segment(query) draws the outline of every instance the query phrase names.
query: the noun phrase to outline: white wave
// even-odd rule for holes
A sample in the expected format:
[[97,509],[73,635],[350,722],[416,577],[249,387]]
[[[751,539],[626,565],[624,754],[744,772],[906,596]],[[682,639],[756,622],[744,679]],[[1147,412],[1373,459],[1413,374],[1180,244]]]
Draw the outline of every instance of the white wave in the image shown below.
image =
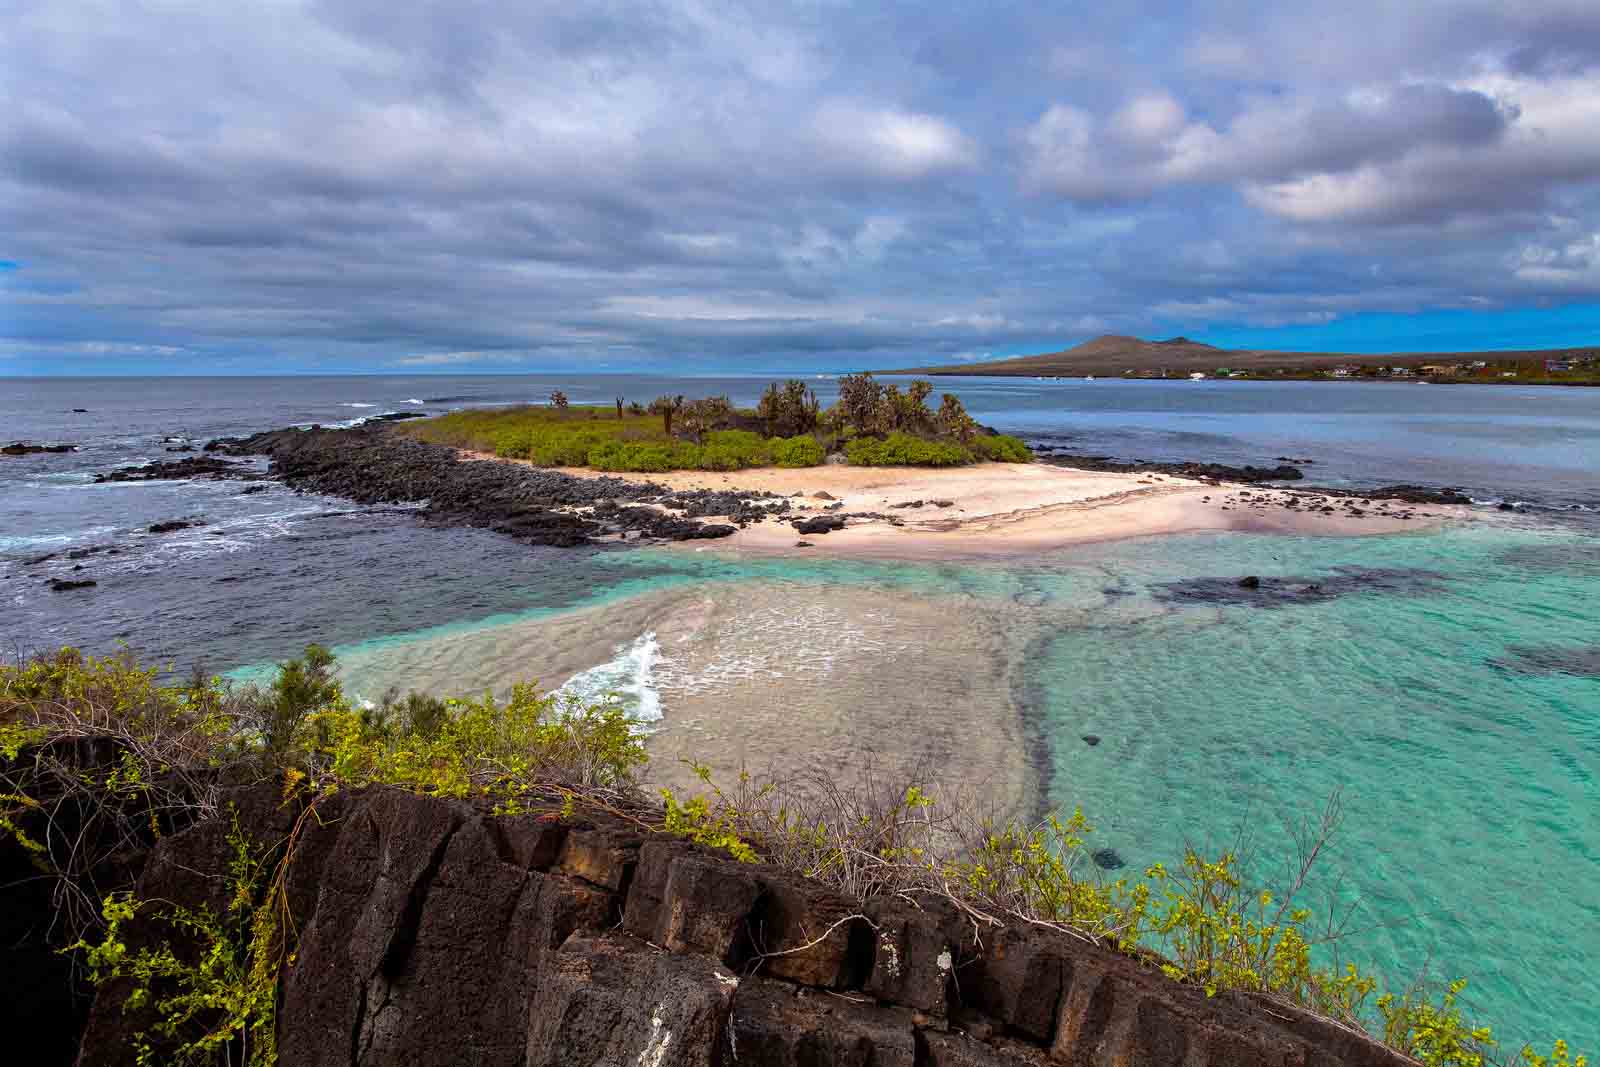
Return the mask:
[[[360,416],[340,422],[329,424],[329,428],[336,429],[352,428],[363,425],[375,417],[386,415],[399,414],[396,410],[390,409],[377,414],[379,416],[368,415]],[[368,407],[374,407],[377,405],[364,405]]]
[[341,402],[338,406],[361,409],[367,409],[376,407],[376,404],[355,402]]
[[0,535],[0,551],[21,551],[45,548],[62,548],[77,542],[114,532],[118,527],[107,525],[100,525],[71,532],[31,535]]
[[612,659],[574,675],[557,690],[558,695],[574,698],[585,704],[597,703],[609,696],[617,697],[631,716],[648,723],[662,719],[660,699],[655,687],[654,673],[660,657],[660,647],[654,631],[643,634],[628,645],[618,646]]
[[409,398],[402,402],[414,405],[422,405],[425,401],[415,398]]
[[1600,510],[1593,506],[1580,503],[1544,503],[1536,501],[1491,497],[1489,498],[1469,498],[1474,505],[1489,507],[1496,507],[1502,504],[1507,504],[1520,510],[1526,510],[1588,513]]

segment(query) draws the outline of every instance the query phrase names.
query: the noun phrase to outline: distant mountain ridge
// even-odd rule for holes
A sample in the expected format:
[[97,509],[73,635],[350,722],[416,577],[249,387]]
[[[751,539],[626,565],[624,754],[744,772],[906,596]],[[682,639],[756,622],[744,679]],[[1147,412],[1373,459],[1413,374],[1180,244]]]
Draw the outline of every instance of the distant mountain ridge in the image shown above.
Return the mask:
[[1600,341],[1595,347],[1483,352],[1401,352],[1381,354],[1354,354],[1334,352],[1299,352],[1221,348],[1180,336],[1153,341],[1125,335],[1106,334],[1061,351],[1000,360],[943,366],[928,366],[881,373],[937,375],[1061,376],[1114,375],[1165,371],[1169,373],[1213,373],[1220,369],[1251,371],[1282,368],[1296,372],[1331,369],[1342,364],[1411,366],[1472,360],[1505,361],[1568,359],[1600,353]]

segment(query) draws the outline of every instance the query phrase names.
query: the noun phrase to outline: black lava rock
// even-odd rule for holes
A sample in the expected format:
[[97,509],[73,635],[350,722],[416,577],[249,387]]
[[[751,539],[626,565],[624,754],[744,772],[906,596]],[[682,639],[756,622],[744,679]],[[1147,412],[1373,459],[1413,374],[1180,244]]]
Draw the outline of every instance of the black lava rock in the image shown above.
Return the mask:
[[843,529],[846,524],[845,517],[837,515],[824,515],[802,520],[795,520],[793,524],[799,534],[808,535],[826,534],[830,532]]
[[0,455],[17,456],[49,453],[53,454],[68,453],[76,450],[77,446],[72,444],[50,445],[39,445],[26,442],[15,442],[0,448]]

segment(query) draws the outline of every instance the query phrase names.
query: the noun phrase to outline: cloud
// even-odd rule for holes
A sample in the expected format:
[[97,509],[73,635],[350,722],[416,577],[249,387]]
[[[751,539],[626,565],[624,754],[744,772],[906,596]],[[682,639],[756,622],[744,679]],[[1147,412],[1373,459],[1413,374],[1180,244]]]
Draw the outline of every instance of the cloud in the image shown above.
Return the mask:
[[1165,92],[1136,96],[1102,119],[1070,106],[1054,105],[1027,131],[1026,185],[1033,190],[1090,202],[1132,200],[1174,186],[1317,179],[1367,168],[1431,148],[1473,149],[1493,144],[1504,135],[1516,109],[1479,91],[1438,85],[1408,84],[1385,89],[1351,90],[1334,99],[1257,99],[1245,101],[1239,113],[1222,129],[1189,117],[1177,100]]
[[1564,245],[1557,247],[1534,244],[1525,247],[1516,257],[1513,268],[1518,278],[1530,284],[1589,294],[1600,294],[1600,230],[1579,236]]
[[976,146],[950,123],[934,115],[871,107],[845,102],[827,102],[814,115],[811,133],[817,149],[824,153],[826,162],[858,173],[892,179],[914,179],[947,171],[969,169],[979,161]]
[[1594,291],[1592,237],[1600,222],[1600,7],[1563,0],[1315,3],[1215,10],[1200,21],[1175,0],[1076,10],[1002,1],[979,8],[678,0],[582,4],[428,0],[397,7],[374,0],[106,7],[91,0],[26,0],[11,10],[0,60],[0,348],[18,365],[94,359],[102,366],[502,369],[606,360],[675,367],[802,363],[901,365],[965,353],[1059,347],[1094,332],[1183,332],[1185,323],[1306,322],[1368,310],[1403,312],[1479,300],[1492,307],[1577,300]]
[[1345,221],[1388,223],[1435,222],[1459,217],[1543,210],[1563,186],[1593,184],[1600,174],[1600,74],[1539,82],[1515,75],[1483,78],[1481,93],[1500,99],[1502,110],[1517,115],[1503,136],[1479,142],[1424,142],[1389,159],[1373,160],[1345,173],[1327,171],[1254,186],[1248,191],[1252,201],[1271,213],[1305,223]]

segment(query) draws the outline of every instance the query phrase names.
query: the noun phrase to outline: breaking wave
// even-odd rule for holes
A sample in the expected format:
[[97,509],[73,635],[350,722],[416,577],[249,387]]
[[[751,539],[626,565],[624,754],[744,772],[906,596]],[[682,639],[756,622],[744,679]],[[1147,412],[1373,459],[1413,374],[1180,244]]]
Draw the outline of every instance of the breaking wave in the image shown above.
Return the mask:
[[585,703],[596,703],[610,696],[618,698],[630,715],[647,723],[659,721],[662,717],[660,698],[655,687],[654,671],[660,658],[660,647],[654,631],[643,634],[629,644],[618,647],[612,659],[574,675],[557,690],[558,694],[575,698]]

